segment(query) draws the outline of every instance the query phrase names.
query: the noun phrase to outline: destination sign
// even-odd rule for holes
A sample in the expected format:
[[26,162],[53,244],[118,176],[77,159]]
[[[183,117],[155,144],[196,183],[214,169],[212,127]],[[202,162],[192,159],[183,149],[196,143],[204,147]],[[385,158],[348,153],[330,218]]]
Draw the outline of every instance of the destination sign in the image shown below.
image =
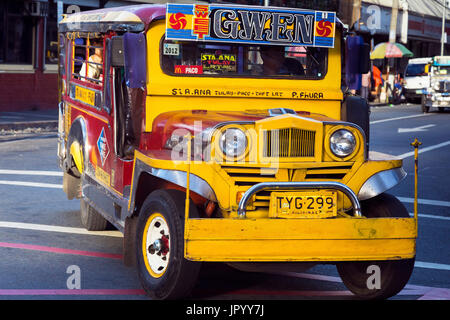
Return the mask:
[[334,48],[334,41],[336,21],[336,14],[332,12],[297,9],[289,9],[269,7],[245,6],[226,6],[215,4],[174,4],[168,3],[166,17],[166,39],[177,40],[200,41],[229,42],[256,44],[268,44],[298,46],[308,46]]

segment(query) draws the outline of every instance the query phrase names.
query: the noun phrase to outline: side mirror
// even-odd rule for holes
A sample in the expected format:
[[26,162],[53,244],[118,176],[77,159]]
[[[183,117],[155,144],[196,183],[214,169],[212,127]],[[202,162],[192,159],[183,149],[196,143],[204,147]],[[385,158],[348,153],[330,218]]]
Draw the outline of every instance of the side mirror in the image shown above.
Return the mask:
[[125,71],[125,81],[127,86],[131,88],[140,88],[145,86],[146,82],[146,43],[144,34],[138,33],[126,33],[122,36],[116,36],[111,38],[111,51],[110,55],[112,67],[124,67]]
[[364,43],[362,36],[348,36],[345,42],[345,64],[346,82],[349,89],[359,90],[361,87],[361,75],[366,73],[370,71],[370,48],[368,44]]
[[125,72],[125,77],[126,85],[131,88],[141,88],[145,86],[147,73],[146,72],[147,68],[146,59],[146,46],[145,35],[142,33],[125,33],[123,37],[124,62]]
[[370,69],[370,46],[366,43],[364,43],[362,37],[358,36],[353,36],[351,37],[347,37],[345,44],[345,64],[348,69],[351,73],[358,74],[362,74],[367,73]]

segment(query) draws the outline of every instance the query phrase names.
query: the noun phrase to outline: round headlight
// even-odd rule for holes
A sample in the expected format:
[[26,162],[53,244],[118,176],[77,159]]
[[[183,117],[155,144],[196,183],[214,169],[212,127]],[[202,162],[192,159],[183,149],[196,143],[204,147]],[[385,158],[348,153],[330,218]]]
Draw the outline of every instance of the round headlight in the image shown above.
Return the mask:
[[356,139],[352,132],[344,129],[340,129],[333,133],[330,138],[330,148],[334,155],[341,157],[346,157],[353,153],[356,147]]
[[242,155],[246,151],[247,145],[247,137],[245,133],[241,129],[237,128],[229,128],[224,131],[220,137],[219,144],[221,150],[226,156],[231,157],[238,157]]

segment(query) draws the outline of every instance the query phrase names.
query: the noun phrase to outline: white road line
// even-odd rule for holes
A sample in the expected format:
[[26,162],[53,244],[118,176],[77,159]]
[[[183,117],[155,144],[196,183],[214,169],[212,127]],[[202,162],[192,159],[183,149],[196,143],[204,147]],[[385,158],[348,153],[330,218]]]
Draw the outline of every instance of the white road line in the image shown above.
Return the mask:
[[[430,151],[440,148],[450,145],[450,141],[448,141],[435,145],[431,146],[422,148],[419,147],[419,151],[418,152],[419,154]],[[409,157],[414,156],[414,151],[410,151],[412,152],[409,152],[396,156],[397,158],[404,159]]]
[[[434,200],[424,199],[420,199],[419,197],[418,202],[420,204],[437,206],[450,207],[450,202],[446,201]],[[402,197],[398,197],[396,198],[402,202],[409,203],[414,203],[414,198]]]
[[51,188],[61,189],[63,188],[62,184],[39,183],[34,182],[18,181],[10,181],[0,180],[0,184],[7,185],[25,186],[32,187]]
[[56,171],[50,171],[30,170],[14,170],[0,169],[0,174],[20,175],[34,175],[53,176],[62,176],[63,174],[62,172]]
[[95,235],[115,237],[123,237],[122,233],[118,231],[89,231],[85,229],[81,228],[67,227],[48,225],[37,224],[25,223],[12,222],[6,221],[0,221],[0,227],[5,228],[9,228],[31,230],[44,231],[76,234],[91,235]]
[[415,267],[433,269],[450,271],[450,265],[444,264],[433,263],[417,261],[415,263]]
[[[424,214],[419,213],[418,216],[419,217],[428,218],[444,220],[450,220],[450,217],[434,215]],[[414,213],[409,213],[411,217],[414,216]]]
[[386,122],[398,120],[413,118],[418,117],[427,116],[431,114],[419,114],[417,115],[405,116],[393,118],[377,120],[369,122],[371,123],[369,124],[374,124]]
[[14,116],[6,116],[2,115],[4,116],[0,116],[0,119],[22,119],[22,117]]

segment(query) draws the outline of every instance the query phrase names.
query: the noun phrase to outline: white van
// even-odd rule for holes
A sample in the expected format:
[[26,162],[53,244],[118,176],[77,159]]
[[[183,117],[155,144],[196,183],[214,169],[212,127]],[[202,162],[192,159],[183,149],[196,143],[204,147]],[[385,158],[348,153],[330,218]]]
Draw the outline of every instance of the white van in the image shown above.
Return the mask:
[[403,92],[408,102],[416,102],[421,99],[422,94],[423,90],[429,87],[429,79],[428,75],[426,71],[426,65],[432,64],[432,58],[431,57],[427,58],[420,58],[410,59],[404,74],[404,88]]

